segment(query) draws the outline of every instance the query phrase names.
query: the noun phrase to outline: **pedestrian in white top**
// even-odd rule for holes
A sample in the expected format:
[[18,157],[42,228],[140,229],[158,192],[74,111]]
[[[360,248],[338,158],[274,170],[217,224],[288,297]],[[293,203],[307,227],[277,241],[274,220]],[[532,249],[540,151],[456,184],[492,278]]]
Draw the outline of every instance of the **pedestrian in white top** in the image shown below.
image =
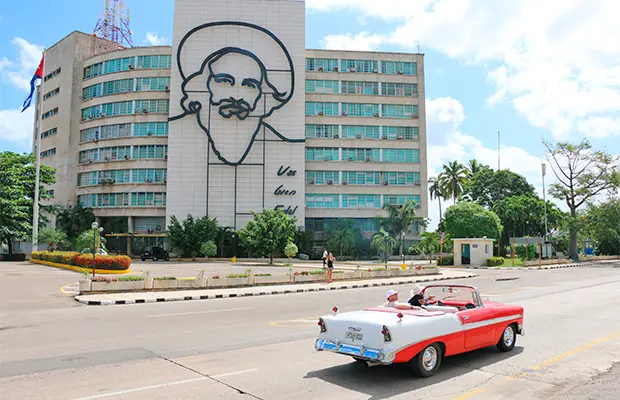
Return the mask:
[[398,309],[409,310],[413,309],[416,310],[422,310],[422,308],[406,303],[400,303],[398,300],[398,292],[394,290],[388,290],[386,293],[387,302],[383,304],[383,307],[389,307]]
[[328,254],[327,250],[325,247],[324,250],[322,257],[323,265],[323,269],[327,268],[326,267],[326,265]]

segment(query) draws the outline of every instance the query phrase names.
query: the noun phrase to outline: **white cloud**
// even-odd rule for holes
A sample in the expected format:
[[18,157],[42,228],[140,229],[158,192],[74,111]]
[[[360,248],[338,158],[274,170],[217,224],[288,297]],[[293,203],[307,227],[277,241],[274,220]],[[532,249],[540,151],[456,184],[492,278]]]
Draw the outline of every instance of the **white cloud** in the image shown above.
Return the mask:
[[155,33],[149,32],[148,32],[146,36],[146,40],[150,45],[157,46],[165,45],[168,43],[168,39]]
[[33,44],[22,38],[16,37],[10,42],[17,47],[17,60],[11,60],[5,56],[0,59],[0,83],[10,85],[27,92],[30,90],[30,81],[41,60],[44,47],[40,45]]
[[[347,9],[357,10],[361,17],[376,18],[392,21],[397,27],[389,34],[366,32],[358,41],[364,44],[371,37],[373,46],[384,43],[397,44],[412,51],[418,43],[423,47],[430,47],[467,63],[477,63],[488,69],[489,81],[497,90],[489,99],[489,105],[502,101],[511,101],[514,108],[524,115],[532,125],[550,130],[557,139],[569,138],[577,132],[598,139],[618,134],[617,122],[620,118],[620,38],[620,28],[616,16],[620,11],[620,3],[610,0],[565,0],[559,8],[557,0],[528,0],[508,1],[486,0],[341,0],[335,3],[330,0],[306,0],[309,10],[331,12]],[[356,33],[338,36],[353,39],[357,37]]]
[[34,110],[32,107],[21,114],[21,109],[0,110],[0,142],[11,142],[21,147],[26,151],[29,151],[32,141],[32,136],[34,120]]
[[367,32],[362,32],[354,36],[350,34],[334,35],[329,35],[324,38],[322,42],[324,49],[343,50],[370,51],[377,50],[382,42],[383,40],[381,36],[368,34]]

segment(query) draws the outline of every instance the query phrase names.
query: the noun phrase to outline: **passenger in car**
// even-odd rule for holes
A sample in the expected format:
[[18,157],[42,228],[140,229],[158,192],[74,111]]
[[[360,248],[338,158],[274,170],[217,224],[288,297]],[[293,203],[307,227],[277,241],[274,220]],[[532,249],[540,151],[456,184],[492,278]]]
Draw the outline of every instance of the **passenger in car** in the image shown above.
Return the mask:
[[387,302],[383,303],[383,307],[389,307],[398,309],[409,310],[413,309],[418,310],[422,310],[421,307],[410,304],[404,303],[400,303],[398,300],[398,292],[394,290],[387,290],[386,295]]
[[425,299],[423,293],[424,288],[417,284],[415,284],[411,291],[411,297],[408,303],[414,306],[419,306],[423,308],[428,305],[428,301],[434,299],[434,296],[430,296]]

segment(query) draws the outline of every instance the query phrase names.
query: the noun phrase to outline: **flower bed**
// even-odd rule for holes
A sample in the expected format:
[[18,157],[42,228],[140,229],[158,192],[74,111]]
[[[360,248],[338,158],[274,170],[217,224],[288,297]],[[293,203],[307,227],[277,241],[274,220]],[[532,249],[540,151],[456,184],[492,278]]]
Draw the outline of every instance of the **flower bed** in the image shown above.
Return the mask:
[[75,252],[33,252],[31,256],[31,260],[38,260],[82,268],[90,269],[94,268],[99,270],[114,271],[123,271],[129,269],[131,262],[131,258],[127,256],[106,256],[98,255],[93,258],[93,254],[83,254]]

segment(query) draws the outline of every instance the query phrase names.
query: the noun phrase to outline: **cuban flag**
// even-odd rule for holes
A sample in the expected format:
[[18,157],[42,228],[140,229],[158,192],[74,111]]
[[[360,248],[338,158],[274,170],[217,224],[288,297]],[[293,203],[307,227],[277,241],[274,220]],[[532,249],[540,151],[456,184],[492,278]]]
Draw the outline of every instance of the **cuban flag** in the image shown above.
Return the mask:
[[42,56],[42,58],[38,67],[30,83],[31,87],[31,90],[29,95],[24,102],[23,106],[22,113],[27,109],[30,107],[32,98],[33,97],[37,80],[41,80],[43,78],[44,60],[44,56]]

